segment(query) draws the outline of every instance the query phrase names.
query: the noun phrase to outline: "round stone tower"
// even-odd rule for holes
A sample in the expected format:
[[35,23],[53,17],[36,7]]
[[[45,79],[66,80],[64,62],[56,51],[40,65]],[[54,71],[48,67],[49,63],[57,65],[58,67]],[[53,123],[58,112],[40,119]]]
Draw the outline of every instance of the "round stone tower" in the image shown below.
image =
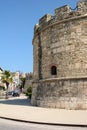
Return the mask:
[[68,5],[55,9],[55,15],[53,16],[52,17],[49,13],[44,16],[39,20],[39,24],[35,25],[34,32],[33,44],[34,60],[34,78],[33,85],[32,104],[35,105],[43,107],[49,107],[65,109],[87,109],[87,0],[80,0],[77,5],[77,9],[73,11],[71,9]]

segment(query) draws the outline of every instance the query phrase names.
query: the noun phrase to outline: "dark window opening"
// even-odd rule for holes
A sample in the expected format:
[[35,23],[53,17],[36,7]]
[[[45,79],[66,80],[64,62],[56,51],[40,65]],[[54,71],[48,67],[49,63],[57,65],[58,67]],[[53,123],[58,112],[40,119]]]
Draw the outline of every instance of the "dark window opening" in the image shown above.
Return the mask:
[[57,67],[56,66],[52,66],[51,69],[51,74],[53,75],[57,75]]

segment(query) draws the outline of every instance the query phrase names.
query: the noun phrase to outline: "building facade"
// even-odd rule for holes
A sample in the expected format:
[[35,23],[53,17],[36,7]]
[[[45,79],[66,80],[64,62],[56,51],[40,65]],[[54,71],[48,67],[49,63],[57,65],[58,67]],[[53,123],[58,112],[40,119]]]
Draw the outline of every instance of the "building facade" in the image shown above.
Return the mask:
[[52,17],[49,13],[44,16],[39,20],[39,24],[35,25],[34,32],[33,44],[33,48],[34,56],[33,54],[34,62],[34,76],[33,85],[32,102],[31,100],[32,105],[35,105],[43,107],[49,107],[65,109],[87,109],[87,0],[81,0],[77,3],[77,7],[76,10],[72,10],[68,5],[55,9],[55,15],[53,16]]

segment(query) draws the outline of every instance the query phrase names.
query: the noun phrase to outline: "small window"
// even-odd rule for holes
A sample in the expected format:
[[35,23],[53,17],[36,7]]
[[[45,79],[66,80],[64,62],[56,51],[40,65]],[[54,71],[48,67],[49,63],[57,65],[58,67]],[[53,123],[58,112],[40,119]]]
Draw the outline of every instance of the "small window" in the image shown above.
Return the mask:
[[53,75],[57,75],[57,67],[56,66],[52,66],[51,69],[51,74]]

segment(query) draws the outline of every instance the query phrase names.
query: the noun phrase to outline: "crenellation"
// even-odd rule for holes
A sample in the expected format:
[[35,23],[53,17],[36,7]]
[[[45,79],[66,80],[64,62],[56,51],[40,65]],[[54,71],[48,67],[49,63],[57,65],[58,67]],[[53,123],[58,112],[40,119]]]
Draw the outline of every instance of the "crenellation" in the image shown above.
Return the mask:
[[66,5],[62,7],[55,9],[55,14],[53,17],[51,14],[47,14],[45,15],[40,19],[39,20],[39,24],[35,25],[34,30],[35,33],[37,33],[38,29],[40,31],[45,28],[49,25],[51,25],[55,23],[57,21],[61,22],[60,21],[64,20],[68,19],[66,20],[73,18],[79,18],[79,16],[87,15],[86,11],[87,13],[87,1],[85,0],[81,1],[80,0],[77,4],[77,6],[75,10],[72,10],[70,6]]
[[33,43],[34,57],[34,77],[33,90],[32,103],[33,105],[37,105],[43,107],[50,107],[68,109],[85,109],[87,110],[87,61],[87,0],[80,0],[77,5],[77,9],[73,11],[70,7],[66,5],[62,7],[55,9],[55,14],[54,16],[48,15],[46,15],[39,20],[39,24],[35,26]]
[[71,8],[67,5],[64,6],[56,9],[55,10],[55,19],[60,20],[64,19],[69,17],[69,13],[71,12]]
[[50,19],[51,21],[52,15],[48,14],[47,14],[43,16],[39,21],[39,25],[41,25],[46,24]]
[[39,28],[39,24],[36,24],[34,27],[34,32],[36,32]]
[[82,13],[80,14],[85,14],[87,11],[87,0],[80,0],[77,5],[77,8],[78,12]]

